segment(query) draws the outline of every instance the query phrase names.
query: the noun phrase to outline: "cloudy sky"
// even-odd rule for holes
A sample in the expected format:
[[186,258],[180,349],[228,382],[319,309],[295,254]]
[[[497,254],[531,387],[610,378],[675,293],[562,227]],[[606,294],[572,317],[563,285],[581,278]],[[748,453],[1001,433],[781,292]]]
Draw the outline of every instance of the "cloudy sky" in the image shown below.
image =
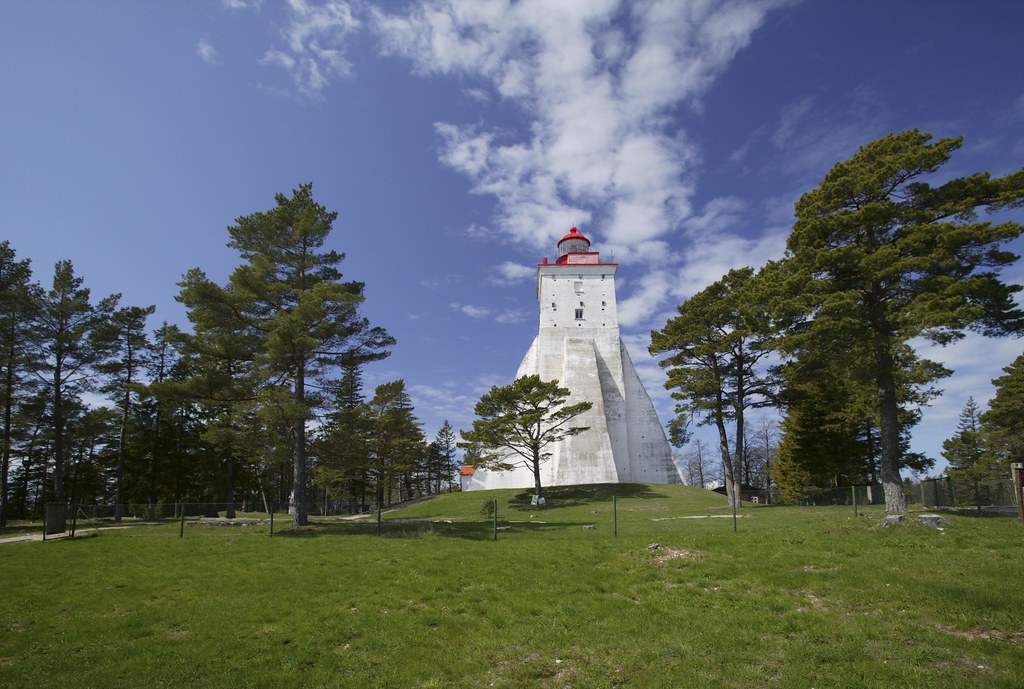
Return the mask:
[[[942,174],[1007,173],[1024,165],[1024,3],[978,0],[970,2],[589,0],[263,1],[171,2],[17,0],[0,4],[0,230],[45,283],[56,260],[69,257],[97,297],[121,291],[124,304],[156,304],[158,321],[187,322],[174,297],[182,273],[197,265],[222,282],[240,260],[226,245],[226,228],[238,216],[272,207],[274,195],[311,180],[317,200],[340,213],[330,245],[346,253],[345,276],[367,282],[365,313],[399,340],[391,358],[366,369],[367,387],[404,377],[430,434],[447,418],[458,428],[469,426],[474,401],[491,385],[509,382],[536,332],[535,267],[573,223],[587,233],[604,256],[619,263],[618,290],[623,335],[664,421],[672,414],[662,372],[646,353],[650,329],[660,329],[678,304],[730,269],[781,257],[796,198],[816,185],[831,166],[875,138],[911,127],[966,141]],[[952,348],[925,350],[957,370],[913,436],[915,448],[936,457],[969,394],[983,402],[991,396],[990,381],[1024,349],[1021,340],[991,341],[972,337]],[[1020,264],[1008,276],[1024,283]]]

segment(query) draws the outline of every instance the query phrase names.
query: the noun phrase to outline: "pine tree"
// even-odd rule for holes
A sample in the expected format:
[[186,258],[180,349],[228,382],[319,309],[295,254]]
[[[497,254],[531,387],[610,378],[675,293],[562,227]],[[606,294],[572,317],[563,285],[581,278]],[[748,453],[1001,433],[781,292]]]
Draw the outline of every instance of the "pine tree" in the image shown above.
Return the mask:
[[507,386],[493,386],[475,405],[476,419],[471,430],[461,432],[463,442],[459,445],[467,449],[467,462],[473,455],[476,466],[499,471],[509,470],[518,464],[527,467],[534,477],[536,503],[543,503],[540,467],[551,456],[545,451],[548,446],[588,430],[587,426],[571,426],[572,420],[589,410],[594,405],[587,401],[566,405],[571,390],[560,387],[557,380],[542,381],[538,375],[520,377]]
[[987,451],[984,445],[980,416],[980,410],[973,397],[969,397],[964,408],[960,414],[956,433],[942,443],[942,454],[949,464],[948,471],[975,478],[987,477],[994,469],[994,458]]
[[67,448],[65,443],[69,406],[79,394],[95,388],[94,366],[102,360],[103,350],[97,341],[97,331],[115,309],[121,295],[112,295],[95,304],[90,302],[90,290],[83,287],[83,279],[75,275],[71,262],[67,260],[56,263],[51,289],[41,294],[31,323],[37,337],[32,342],[34,363],[37,374],[47,387],[50,397],[50,410],[53,435],[53,500],[62,503],[66,501],[65,474]]
[[402,379],[377,386],[374,396],[368,404],[372,430],[370,443],[372,460],[371,476],[377,488],[377,505],[392,504],[393,492],[397,489],[399,500],[412,496],[413,487],[411,479],[425,451],[424,438],[420,423],[413,413],[413,406]]
[[313,442],[313,451],[317,459],[314,475],[317,484],[335,498],[348,498],[361,510],[366,501],[366,493],[371,485],[369,474],[371,466],[371,442],[373,427],[368,408],[363,397],[361,369],[359,365],[347,365],[338,384],[334,400],[334,407]]
[[[731,504],[739,506],[742,462],[745,455],[745,410],[768,399],[773,382],[759,364],[770,352],[766,343],[770,331],[765,304],[769,293],[755,277],[753,268],[741,268],[732,271],[679,306],[679,315],[669,321],[661,331],[651,332],[651,354],[670,354],[659,363],[668,370],[667,388],[674,389],[677,417],[672,425],[674,438],[678,441],[690,418],[698,417],[701,424],[713,424],[718,432],[720,453],[725,470],[725,484]],[[730,452],[728,421],[733,422],[735,442]]]
[[155,312],[155,306],[141,307],[122,307],[113,312],[110,317],[96,329],[96,337],[104,351],[102,360],[95,368],[107,378],[100,389],[115,400],[120,412],[120,423],[117,447],[117,466],[115,476],[115,521],[120,522],[123,516],[124,504],[124,479],[127,460],[133,399],[142,373],[150,355],[150,344],[145,330],[147,318]]
[[230,276],[230,293],[206,280],[185,285],[193,299],[204,300],[225,319],[232,319],[258,337],[259,345],[256,361],[262,382],[261,396],[265,405],[273,405],[287,420],[291,431],[293,475],[291,503],[296,526],[308,523],[306,502],[307,472],[307,426],[322,399],[316,389],[327,387],[329,378],[340,366],[383,359],[394,341],[382,328],[372,327],[357,311],[363,300],[363,282],[343,282],[338,267],[344,257],[337,252],[322,250],[337,216],[312,200],[312,184],[303,184],[290,196],[276,195],[276,208],[239,217],[229,229],[230,247],[238,250],[244,262]]
[[1013,294],[1021,288],[1001,282],[997,273],[1018,257],[999,248],[1024,230],[1020,223],[978,221],[978,209],[996,211],[1024,203],[1024,169],[997,179],[983,173],[952,179],[934,187],[922,180],[945,164],[963,140],[955,137],[931,142],[931,136],[914,130],[890,135],[863,147],[852,158],[833,167],[817,189],[804,195],[795,206],[797,221],[788,242],[786,263],[803,287],[801,295],[795,302],[805,321],[791,333],[790,346],[808,336],[834,342],[830,350],[840,352],[871,378],[878,400],[881,454],[880,469],[888,513],[905,513],[906,501],[899,470],[901,457],[898,386],[900,348],[916,337],[943,344],[957,340],[969,329],[991,336],[1019,332],[1024,328],[1024,313],[1014,305]]
[[996,387],[996,392],[989,404],[989,408],[980,416],[985,444],[994,455],[991,470],[993,477],[1008,477],[1011,463],[1024,462],[1024,400],[1024,353],[1003,370],[1005,374],[991,381]]
[[0,528],[6,527],[8,515],[9,489],[9,476],[15,431],[14,420],[19,404],[24,397],[31,394],[25,379],[28,366],[26,344],[33,335],[28,321],[32,310],[32,299],[35,294],[29,282],[32,277],[29,260],[18,261],[14,250],[6,240],[0,244],[0,402],[3,418],[2,441],[2,457],[0,461]]

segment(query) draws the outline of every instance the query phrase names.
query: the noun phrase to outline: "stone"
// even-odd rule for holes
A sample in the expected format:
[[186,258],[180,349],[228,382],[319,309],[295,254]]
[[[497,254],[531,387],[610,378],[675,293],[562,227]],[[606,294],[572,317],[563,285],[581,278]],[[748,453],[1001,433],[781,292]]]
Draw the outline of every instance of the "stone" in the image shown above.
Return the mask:
[[899,526],[903,524],[904,519],[903,515],[887,515],[884,519],[882,525],[884,527],[890,527]]
[[595,530],[596,526],[592,524],[586,524],[588,525],[583,525],[582,528],[584,530]]
[[646,547],[646,551],[653,552],[659,550],[662,546],[658,543],[653,543]]
[[923,514],[916,517],[917,522],[925,526],[936,528],[940,528],[945,525],[951,525],[951,522],[940,515],[936,514]]

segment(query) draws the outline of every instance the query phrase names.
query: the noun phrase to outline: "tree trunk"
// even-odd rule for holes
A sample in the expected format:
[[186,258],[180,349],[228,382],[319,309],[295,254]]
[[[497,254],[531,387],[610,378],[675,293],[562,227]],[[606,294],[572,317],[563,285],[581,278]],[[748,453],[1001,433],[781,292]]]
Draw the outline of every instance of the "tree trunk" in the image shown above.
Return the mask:
[[226,519],[233,519],[236,517],[234,504],[235,496],[233,476],[233,456],[229,453],[226,459],[226,490],[225,494],[226,510]]
[[716,411],[715,416],[715,420],[719,435],[719,439],[720,453],[723,461],[724,477],[729,507],[738,506],[738,488],[735,481],[736,475],[734,463],[729,450],[727,432],[721,411]]
[[294,434],[295,442],[293,455],[294,469],[294,482],[292,490],[292,497],[294,521],[295,526],[304,526],[308,524],[307,507],[305,502],[306,498],[306,440],[304,378],[305,374],[304,362],[297,367],[294,385],[294,400],[303,413],[294,423]]
[[54,472],[53,476],[54,486],[54,501],[62,504],[65,500],[65,490],[63,469],[64,451],[64,428],[65,424],[62,392],[61,367],[58,360],[58,364],[55,368],[53,379],[54,391],[52,416],[54,432]]
[[532,449],[533,455],[532,468],[534,477],[535,487],[535,495],[538,502],[542,499],[542,487],[540,473],[540,467],[541,463],[539,446]]
[[877,374],[876,380],[878,392],[880,415],[880,439],[881,449],[880,474],[885,500],[887,514],[899,515],[906,513],[907,507],[900,471],[900,457],[897,395],[893,372],[894,364],[890,353],[887,348],[879,348],[876,356]]
[[[115,503],[114,522],[121,522],[124,511],[123,486],[126,458],[126,434],[129,417],[130,394],[126,388],[122,408],[122,414],[118,444],[118,457],[116,471]],[[129,371],[129,384],[131,375]]]
[[4,414],[2,464],[0,468],[0,528],[5,528],[7,524],[9,478],[12,432],[14,382],[13,343],[8,354],[4,382],[5,391],[4,396]]

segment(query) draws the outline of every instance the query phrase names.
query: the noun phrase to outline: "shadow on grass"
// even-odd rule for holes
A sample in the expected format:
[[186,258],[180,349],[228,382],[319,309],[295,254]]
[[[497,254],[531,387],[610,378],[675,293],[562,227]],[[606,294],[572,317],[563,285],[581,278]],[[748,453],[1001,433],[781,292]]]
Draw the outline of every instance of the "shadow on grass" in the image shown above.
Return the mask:
[[983,508],[980,510],[974,507],[960,507],[956,508],[942,507],[930,508],[926,511],[932,513],[954,515],[960,517],[965,517],[981,519],[1018,519],[1018,513],[1016,507],[1000,508]]
[[597,502],[607,502],[614,498],[651,499],[668,497],[652,490],[650,485],[629,483],[619,483],[617,484],[596,484],[576,486],[556,486],[543,488],[543,494],[547,504],[543,507],[532,505],[533,490],[529,489],[515,495],[509,501],[510,508],[522,512],[534,512],[548,508],[560,508],[584,506]]
[[[275,533],[275,537],[290,538],[307,538],[323,536],[379,536],[385,538],[417,538],[427,536],[437,536],[479,541],[492,540],[494,536],[493,524],[489,521],[459,522],[461,521],[441,522],[426,520],[406,520],[392,519],[383,521],[379,531],[376,522],[354,522],[322,524],[312,524],[301,527],[290,527]],[[518,522],[511,524],[499,519],[499,537],[510,532],[541,532],[583,527],[583,523],[557,522],[546,522],[540,523]]]

